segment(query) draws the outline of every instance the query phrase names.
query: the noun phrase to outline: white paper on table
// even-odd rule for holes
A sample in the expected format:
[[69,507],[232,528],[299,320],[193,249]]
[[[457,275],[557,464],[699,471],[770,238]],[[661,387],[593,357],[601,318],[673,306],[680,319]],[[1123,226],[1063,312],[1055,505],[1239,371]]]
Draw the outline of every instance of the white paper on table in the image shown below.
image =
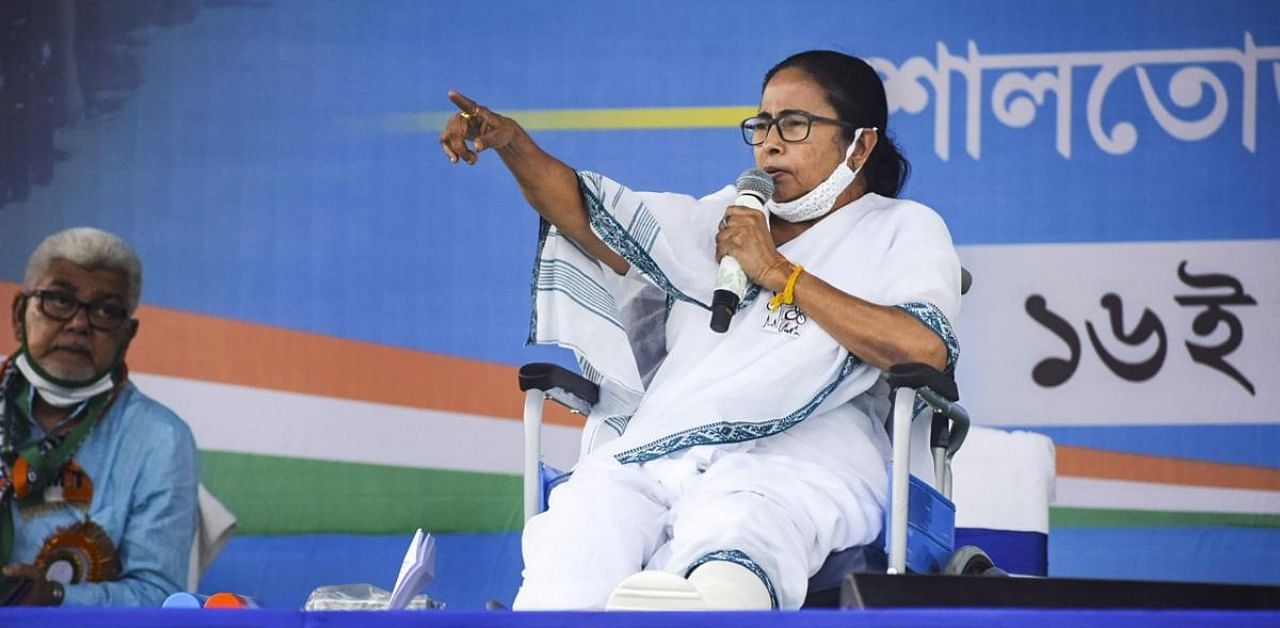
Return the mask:
[[436,547],[434,537],[418,528],[402,562],[398,577],[387,606],[388,610],[401,610],[407,607],[412,598],[434,580]]

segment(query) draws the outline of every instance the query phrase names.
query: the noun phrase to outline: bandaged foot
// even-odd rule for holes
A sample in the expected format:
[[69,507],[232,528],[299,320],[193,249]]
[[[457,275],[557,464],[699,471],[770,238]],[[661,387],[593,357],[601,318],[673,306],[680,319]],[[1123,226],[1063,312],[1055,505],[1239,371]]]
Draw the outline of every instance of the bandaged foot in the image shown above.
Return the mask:
[[709,610],[708,606],[700,593],[689,580],[674,574],[662,571],[644,571],[625,578],[611,594],[605,606],[606,611],[676,610]]
[[606,604],[606,610],[767,610],[772,608],[769,593],[763,582],[749,569],[728,561],[711,561],[695,569],[687,579],[667,572],[659,571],[644,571],[628,577],[614,590]]

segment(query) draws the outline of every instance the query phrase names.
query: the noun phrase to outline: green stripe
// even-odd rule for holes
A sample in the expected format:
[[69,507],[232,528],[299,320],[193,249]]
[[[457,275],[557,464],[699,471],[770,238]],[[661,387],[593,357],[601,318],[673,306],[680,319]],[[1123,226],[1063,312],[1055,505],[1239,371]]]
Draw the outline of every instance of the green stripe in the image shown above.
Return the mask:
[[[519,476],[498,474],[323,461],[212,451],[201,451],[202,481],[237,517],[241,534],[331,533],[402,534],[421,528],[435,532],[481,532],[518,530],[521,526],[521,484]],[[1129,510],[1053,507],[1050,512],[1051,528],[1156,527],[1231,527],[1280,528],[1280,514],[1261,513],[1251,514]]]
[[418,528],[435,532],[484,532],[518,530],[522,525],[521,484],[520,476],[301,459],[211,451],[201,451],[202,483],[239,518],[238,534],[330,533],[393,534],[410,533]]
[[1229,527],[1280,528],[1280,514],[1262,513],[1224,513],[1200,512],[1123,510],[1059,507],[1054,507],[1050,509],[1050,528],[1152,527]]
[[[499,112],[516,120],[527,130],[584,130],[589,131],[643,129],[735,128],[746,118],[756,115],[757,109],[749,106],[717,106],[710,107],[601,108],[595,109],[521,110]],[[401,131],[438,133],[450,117],[456,115],[456,111],[389,116],[385,123],[390,129]]]

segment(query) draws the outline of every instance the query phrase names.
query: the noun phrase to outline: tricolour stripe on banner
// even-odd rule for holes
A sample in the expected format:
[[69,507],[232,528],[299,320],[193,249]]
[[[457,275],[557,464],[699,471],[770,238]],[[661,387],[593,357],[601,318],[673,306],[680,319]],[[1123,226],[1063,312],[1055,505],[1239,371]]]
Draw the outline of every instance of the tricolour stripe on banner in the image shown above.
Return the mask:
[[[504,365],[350,340],[144,305],[136,315],[143,325],[129,352],[129,365],[134,372],[321,396],[498,418],[518,418],[523,406],[523,394],[516,386],[516,368]],[[548,406],[545,423],[580,426],[582,419],[554,406]],[[0,303],[11,303],[20,286],[0,281]],[[10,352],[10,338],[6,333],[0,352]]]
[[[523,456],[522,426],[515,421],[441,411],[339,399],[137,373],[132,376],[139,388],[176,411],[191,427],[202,450],[202,481],[238,516],[243,534],[342,532],[376,534],[401,533],[419,528],[440,532],[518,530],[522,520],[520,473]],[[546,460],[566,469],[577,456],[579,428],[549,424],[543,428],[543,449]]]
[[[174,409],[191,425],[204,454],[206,483],[241,517],[246,531],[265,533],[337,531],[396,532],[420,526],[440,530],[497,530],[518,528],[516,483],[522,457],[522,434],[516,418],[523,403],[510,367],[293,331],[158,308],[141,309],[144,330],[131,350],[130,362],[140,389]],[[1065,446],[1058,447],[1057,499],[1053,517],[1059,525],[1124,525],[1152,521],[1269,526],[1280,514],[1280,471],[1272,468]],[[552,463],[566,467],[576,456],[579,418],[556,412],[545,429],[545,452]],[[0,302],[10,301],[18,286],[0,282]]]
[[[190,425],[201,449],[297,458],[487,473],[520,474],[523,454],[523,426],[515,421],[442,411],[347,400],[144,374],[132,375],[140,389],[177,412]],[[550,463],[564,467],[576,460],[580,430],[568,426],[548,425],[543,428],[543,454]]]

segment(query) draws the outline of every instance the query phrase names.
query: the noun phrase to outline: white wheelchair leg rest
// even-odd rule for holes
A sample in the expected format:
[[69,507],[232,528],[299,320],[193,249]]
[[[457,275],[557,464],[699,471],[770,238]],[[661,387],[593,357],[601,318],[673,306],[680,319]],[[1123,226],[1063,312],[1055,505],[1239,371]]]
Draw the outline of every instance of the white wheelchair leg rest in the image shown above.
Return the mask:
[[611,594],[605,610],[615,611],[632,610],[771,610],[772,604],[768,589],[756,574],[746,567],[727,561],[710,561],[696,568],[687,579],[664,571],[643,571],[627,578]]

